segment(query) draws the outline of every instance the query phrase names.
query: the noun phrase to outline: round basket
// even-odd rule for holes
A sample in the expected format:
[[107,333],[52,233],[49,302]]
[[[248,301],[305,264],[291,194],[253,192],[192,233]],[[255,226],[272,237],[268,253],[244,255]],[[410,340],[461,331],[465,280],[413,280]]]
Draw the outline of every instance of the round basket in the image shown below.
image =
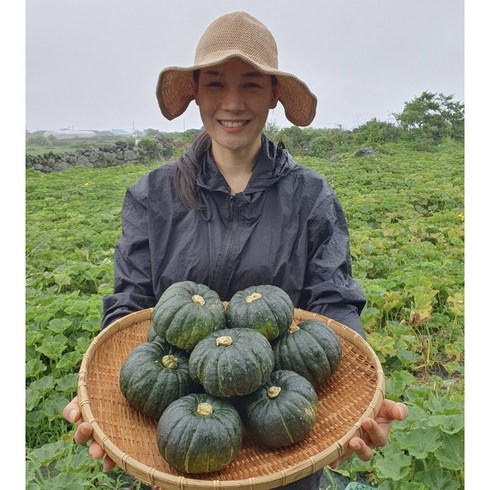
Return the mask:
[[182,489],[197,490],[209,488],[245,489],[264,490],[282,486],[307,476],[329,464],[343,454],[351,437],[362,434],[361,421],[369,417],[375,418],[384,399],[384,375],[379,360],[367,342],[351,329],[327,317],[295,308],[295,321],[318,319],[331,326],[341,341],[343,350],[342,359],[334,375],[318,391],[318,411],[315,426],[305,440],[283,449],[271,450],[259,446],[244,434],[243,446],[235,459],[222,471],[196,475],[185,474],[171,468],[159,453],[156,442],[156,422],[144,416],[130,406],[119,391],[119,372],[124,361],[136,346],[147,341],[147,333],[150,326],[152,308],[124,316],[107,327],[94,339],[83,357],[78,377],[78,396],[83,418],[93,426],[93,437],[103,448],[106,453],[124,472],[157,489]]

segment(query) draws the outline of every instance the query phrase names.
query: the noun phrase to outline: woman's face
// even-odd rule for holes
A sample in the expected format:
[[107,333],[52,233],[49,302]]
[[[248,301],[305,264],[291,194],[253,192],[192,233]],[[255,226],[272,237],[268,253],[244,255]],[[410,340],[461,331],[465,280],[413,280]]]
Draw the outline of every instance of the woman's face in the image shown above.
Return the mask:
[[272,77],[264,74],[238,58],[225,63],[201,70],[196,87],[195,100],[199,107],[202,120],[206,130],[213,140],[213,146],[218,145],[228,150],[245,152],[249,150],[256,151],[260,148],[261,134],[267,120],[269,110],[277,105],[276,87],[272,85]]

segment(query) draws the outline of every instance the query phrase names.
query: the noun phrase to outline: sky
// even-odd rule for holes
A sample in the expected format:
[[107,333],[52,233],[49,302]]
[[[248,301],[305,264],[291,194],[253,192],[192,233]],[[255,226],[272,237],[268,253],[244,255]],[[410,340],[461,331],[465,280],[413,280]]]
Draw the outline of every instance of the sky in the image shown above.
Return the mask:
[[[183,115],[169,122],[160,114],[155,95],[156,81],[161,70],[168,66],[192,66],[197,42],[210,22],[229,11],[244,10],[259,19],[271,30],[278,44],[280,69],[293,73],[304,81],[318,97],[317,114],[311,126],[317,128],[356,127],[372,119],[394,122],[394,113],[402,112],[404,104],[426,91],[453,95],[455,100],[464,102],[464,0],[217,0],[206,2],[202,0],[171,1],[155,0],[26,0],[26,129],[30,131],[69,129],[157,129],[163,131],[179,131],[202,126],[194,101]],[[281,127],[291,126],[285,115],[281,104],[269,114],[269,120]]]

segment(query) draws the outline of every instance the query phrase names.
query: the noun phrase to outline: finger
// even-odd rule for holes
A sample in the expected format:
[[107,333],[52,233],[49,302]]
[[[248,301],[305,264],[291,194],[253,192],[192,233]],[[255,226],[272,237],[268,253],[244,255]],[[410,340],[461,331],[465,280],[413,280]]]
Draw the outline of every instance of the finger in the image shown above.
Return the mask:
[[404,420],[408,416],[409,412],[408,407],[404,404],[400,402],[396,402],[391,408],[391,412],[394,419],[400,421]]
[[78,404],[77,397],[75,397],[72,401],[65,406],[63,410],[63,416],[68,422],[73,423],[74,423],[80,419],[81,415]]
[[364,437],[365,437],[372,447],[378,447],[386,445],[388,438],[388,432],[389,428],[384,425],[382,426],[372,419],[364,419],[361,424],[363,429],[365,433]]
[[92,434],[93,430],[91,425],[87,422],[84,422],[80,423],[76,430],[73,438],[75,443],[78,444],[85,444],[92,436]]
[[89,447],[88,451],[90,455],[91,456],[95,459],[97,460],[101,459],[104,455],[105,453],[102,447],[96,442],[92,442]]
[[363,461],[369,461],[373,456],[373,451],[369,445],[362,439],[357,437],[353,437],[349,442],[349,447],[356,453],[357,457]]
[[116,464],[110,457],[106,455],[103,462],[103,471],[109,471],[113,469],[116,465]]
[[382,404],[378,414],[376,418],[381,421],[388,423],[394,420],[404,420],[408,415],[408,407],[404,404],[400,402],[395,402],[391,400],[385,399]]

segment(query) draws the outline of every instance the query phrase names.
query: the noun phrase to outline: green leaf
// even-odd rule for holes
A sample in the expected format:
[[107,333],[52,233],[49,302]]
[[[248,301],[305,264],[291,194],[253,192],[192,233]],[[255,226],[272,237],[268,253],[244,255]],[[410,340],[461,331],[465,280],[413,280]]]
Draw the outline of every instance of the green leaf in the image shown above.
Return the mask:
[[66,349],[67,343],[67,338],[62,335],[55,335],[44,339],[43,344],[37,347],[36,350],[50,359],[55,360],[59,358],[62,352]]
[[37,358],[30,358],[26,363],[25,372],[26,378],[33,378],[38,376],[44,372],[45,372],[47,368],[45,364],[39,359]]
[[418,459],[424,459],[428,457],[429,453],[433,452],[440,447],[441,441],[440,431],[434,428],[428,428],[420,427],[408,431],[396,432],[396,441],[402,450],[409,451],[410,455]]
[[43,404],[43,410],[46,417],[51,421],[62,417],[62,413],[63,409],[67,404],[69,400],[67,396],[61,393],[53,392],[46,398]]
[[33,391],[37,392],[41,394],[45,394],[53,390],[55,386],[55,381],[52,376],[48,375],[43,377],[38,380],[34,381],[29,385],[29,389]]
[[46,444],[28,453],[28,458],[39,462],[46,465],[65,454],[73,445],[71,442],[57,441],[58,442]]
[[61,473],[57,475],[49,480],[49,490],[85,490],[88,485],[88,481],[84,477],[84,473],[71,472],[66,473]]
[[434,415],[429,417],[428,424],[431,427],[435,427],[440,428],[444,432],[448,434],[456,434],[464,428],[464,419],[463,415]]
[[56,368],[61,370],[65,369],[69,369],[77,366],[80,364],[82,357],[78,352],[73,351],[64,354],[60,357],[56,365]]
[[62,318],[55,318],[49,321],[49,330],[53,332],[54,333],[63,333],[68,330],[69,330],[72,324],[70,320]]
[[56,382],[57,388],[64,393],[72,393],[76,391],[77,385],[77,373],[70,373],[60,378]]
[[425,484],[429,490],[434,490],[438,489],[445,490],[459,490],[462,488],[456,477],[452,474],[441,468],[434,468],[419,472],[414,475],[414,479]]
[[38,391],[27,388],[26,391],[25,404],[26,402],[26,411],[29,412],[36,408],[42,400],[43,399],[43,395]]
[[378,477],[382,479],[390,479],[398,481],[405,477],[409,474],[412,461],[411,457],[402,453],[397,453],[389,455],[376,457],[374,464]]
[[463,468],[464,462],[464,442],[462,433],[449,435],[443,434],[441,447],[435,452],[435,455],[442,467],[452,470],[459,470]]

